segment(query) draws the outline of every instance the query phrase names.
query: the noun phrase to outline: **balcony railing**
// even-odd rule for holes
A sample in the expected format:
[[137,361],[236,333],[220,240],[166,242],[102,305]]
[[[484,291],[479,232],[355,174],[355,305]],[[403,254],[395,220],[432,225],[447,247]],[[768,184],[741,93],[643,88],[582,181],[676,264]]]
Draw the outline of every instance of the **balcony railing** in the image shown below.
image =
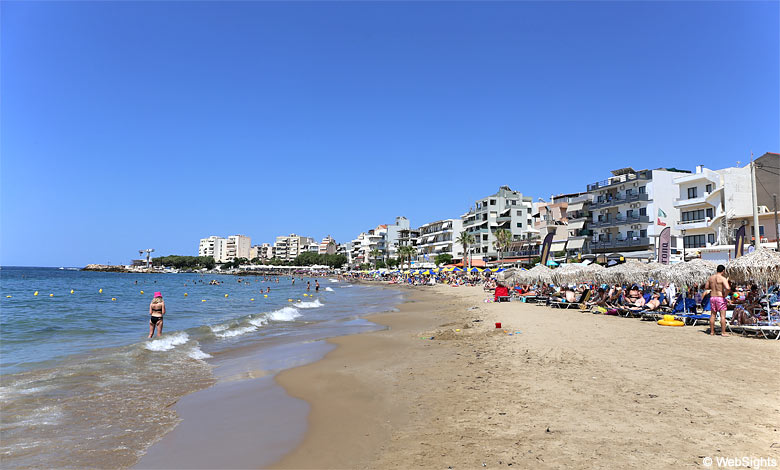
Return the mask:
[[642,180],[651,180],[650,176],[646,174],[630,174],[625,176],[625,178],[615,177],[604,180],[591,184],[587,185],[587,190],[591,191],[617,185],[623,184],[627,182]]
[[648,246],[651,240],[647,237],[631,237],[629,238],[620,238],[607,240],[591,241],[590,245],[592,249],[614,249],[632,247],[637,247]]
[[634,193],[630,194],[619,194],[614,197],[600,201],[596,199],[592,202],[590,208],[595,209],[604,208],[626,203],[641,201],[649,201],[649,197],[647,193]]

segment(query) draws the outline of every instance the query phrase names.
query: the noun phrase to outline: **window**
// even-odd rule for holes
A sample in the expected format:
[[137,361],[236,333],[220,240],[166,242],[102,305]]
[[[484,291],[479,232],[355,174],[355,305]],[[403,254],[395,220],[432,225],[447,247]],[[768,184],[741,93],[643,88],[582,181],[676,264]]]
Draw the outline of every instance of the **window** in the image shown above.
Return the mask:
[[714,244],[715,242],[715,235],[713,234],[708,234],[707,239],[708,237],[708,243],[710,244]]
[[522,228],[523,226],[524,225],[520,222],[519,222],[515,225],[519,228]]
[[532,220],[530,219],[527,220],[527,224],[528,226],[532,225]]
[[646,192],[646,187],[644,186],[640,186],[638,189],[639,194],[645,194]]
[[634,237],[634,233],[636,233],[632,230],[630,230],[626,232],[626,237],[630,239]]
[[[759,228],[759,233],[761,237],[763,237],[765,232],[764,231],[764,226],[760,225]],[[753,226],[751,226],[751,236],[755,237],[755,231]]]
[[491,198],[490,203],[490,205],[496,205],[496,200],[492,200]]
[[642,216],[646,216],[647,214],[647,208],[640,208],[639,211],[639,215]]
[[713,218],[713,208],[707,208],[706,211],[706,216],[709,218]]
[[483,241],[487,241],[488,240],[488,236],[487,234],[483,234]]
[[646,238],[647,236],[647,231],[646,229],[642,229],[641,231],[640,229],[640,237],[642,238]]
[[706,193],[711,193],[712,191],[712,184],[707,184],[705,190]]
[[628,218],[633,218],[634,216],[634,211],[633,209],[629,209],[628,211],[627,209],[626,216]]
[[603,215],[598,215],[597,217],[597,221],[600,222],[604,221],[603,220]]
[[684,237],[684,248],[700,248],[706,246],[705,237],[704,233],[699,235],[692,235]]
[[604,202],[603,196],[601,195],[600,194],[597,198],[597,202],[600,203]]
[[633,189],[629,189],[631,188],[627,189],[626,190],[626,195],[627,197],[632,195],[633,193]]
[[687,191],[688,199],[696,198],[697,196],[697,188],[695,187],[691,187],[693,188],[688,188]]
[[687,211],[682,213],[682,221],[685,222],[701,221],[705,219],[705,210],[695,210],[693,211]]
[[522,210],[517,210],[516,213],[517,216],[522,216]]

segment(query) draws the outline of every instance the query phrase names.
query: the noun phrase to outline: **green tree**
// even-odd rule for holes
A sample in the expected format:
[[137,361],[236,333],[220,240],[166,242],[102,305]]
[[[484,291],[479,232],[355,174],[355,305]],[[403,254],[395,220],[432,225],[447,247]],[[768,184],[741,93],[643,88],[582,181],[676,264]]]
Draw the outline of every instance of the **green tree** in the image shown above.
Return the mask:
[[370,251],[369,255],[369,259],[372,260],[375,267],[377,266],[377,258],[381,257],[382,252],[378,249],[374,249]]
[[510,231],[506,229],[499,229],[493,232],[496,239],[494,242],[494,246],[496,247],[498,254],[498,260],[502,259],[502,253],[507,251],[512,242],[512,235]]
[[411,259],[417,254],[417,250],[412,246],[405,245],[398,248],[399,267],[403,267],[404,261],[405,260],[409,261],[409,266],[411,266]]
[[436,256],[434,260],[436,265],[438,266],[451,263],[453,258],[451,254],[447,253],[443,253]]
[[471,267],[471,262],[469,250],[469,246],[475,243],[475,240],[474,236],[466,231],[460,233],[456,241],[463,246],[463,266],[466,270],[466,258],[469,257],[468,269],[472,268]]

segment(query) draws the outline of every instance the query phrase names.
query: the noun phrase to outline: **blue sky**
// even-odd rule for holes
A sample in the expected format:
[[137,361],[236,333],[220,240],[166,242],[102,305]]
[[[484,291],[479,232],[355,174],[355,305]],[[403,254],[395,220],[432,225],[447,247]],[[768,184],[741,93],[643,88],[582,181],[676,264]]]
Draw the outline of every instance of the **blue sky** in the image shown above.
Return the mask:
[[580,190],[619,167],[723,168],[779,148],[778,2],[492,2],[289,2],[5,2],[1,2],[0,107],[0,265],[58,265],[129,262],[141,248],[156,247],[156,254],[196,254],[199,237],[243,233],[260,243],[291,232],[317,237],[332,234],[340,243],[403,214],[415,225],[462,214],[472,202],[506,184],[535,198]]

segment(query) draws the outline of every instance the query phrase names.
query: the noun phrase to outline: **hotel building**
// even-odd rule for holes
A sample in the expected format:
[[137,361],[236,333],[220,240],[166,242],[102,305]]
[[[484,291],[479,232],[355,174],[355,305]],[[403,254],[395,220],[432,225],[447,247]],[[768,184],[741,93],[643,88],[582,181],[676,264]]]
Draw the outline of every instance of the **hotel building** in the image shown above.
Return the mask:
[[273,248],[273,254],[275,258],[287,261],[290,261],[294,259],[300,254],[309,250],[308,246],[315,244],[314,238],[299,236],[295,234],[291,234],[287,236],[277,236]]
[[728,244],[735,228],[735,217],[752,213],[750,167],[737,168],[733,167],[720,170],[711,170],[698,165],[695,172],[675,178],[675,195],[674,206],[680,213],[676,219],[675,227],[683,237],[686,256],[695,253],[698,249],[720,244]]
[[462,260],[463,256],[463,248],[461,244],[456,241],[463,229],[463,221],[459,218],[457,219],[445,219],[423,225],[417,229],[417,237],[415,247],[417,251],[417,261],[421,263],[435,263],[435,256],[442,254],[449,254],[455,259]]
[[689,173],[673,169],[635,170],[630,167],[612,171],[612,176],[602,181],[587,185],[587,192],[592,198],[590,205],[591,218],[586,227],[592,231],[592,237],[589,244],[591,253],[619,253],[626,257],[649,259],[656,259],[657,237],[665,227],[672,227],[672,249],[677,248],[676,237],[679,233],[675,227],[676,213],[674,202],[677,192],[674,179]]
[[495,230],[504,229],[511,231],[513,240],[517,241],[527,239],[530,235],[538,236],[538,232],[533,228],[532,213],[533,209],[532,198],[523,195],[519,192],[511,190],[508,186],[501,186],[497,193],[477,200],[469,212],[461,216],[463,223],[463,229],[474,236],[476,242],[469,248],[475,258],[489,258],[496,259],[498,254],[495,244]]

